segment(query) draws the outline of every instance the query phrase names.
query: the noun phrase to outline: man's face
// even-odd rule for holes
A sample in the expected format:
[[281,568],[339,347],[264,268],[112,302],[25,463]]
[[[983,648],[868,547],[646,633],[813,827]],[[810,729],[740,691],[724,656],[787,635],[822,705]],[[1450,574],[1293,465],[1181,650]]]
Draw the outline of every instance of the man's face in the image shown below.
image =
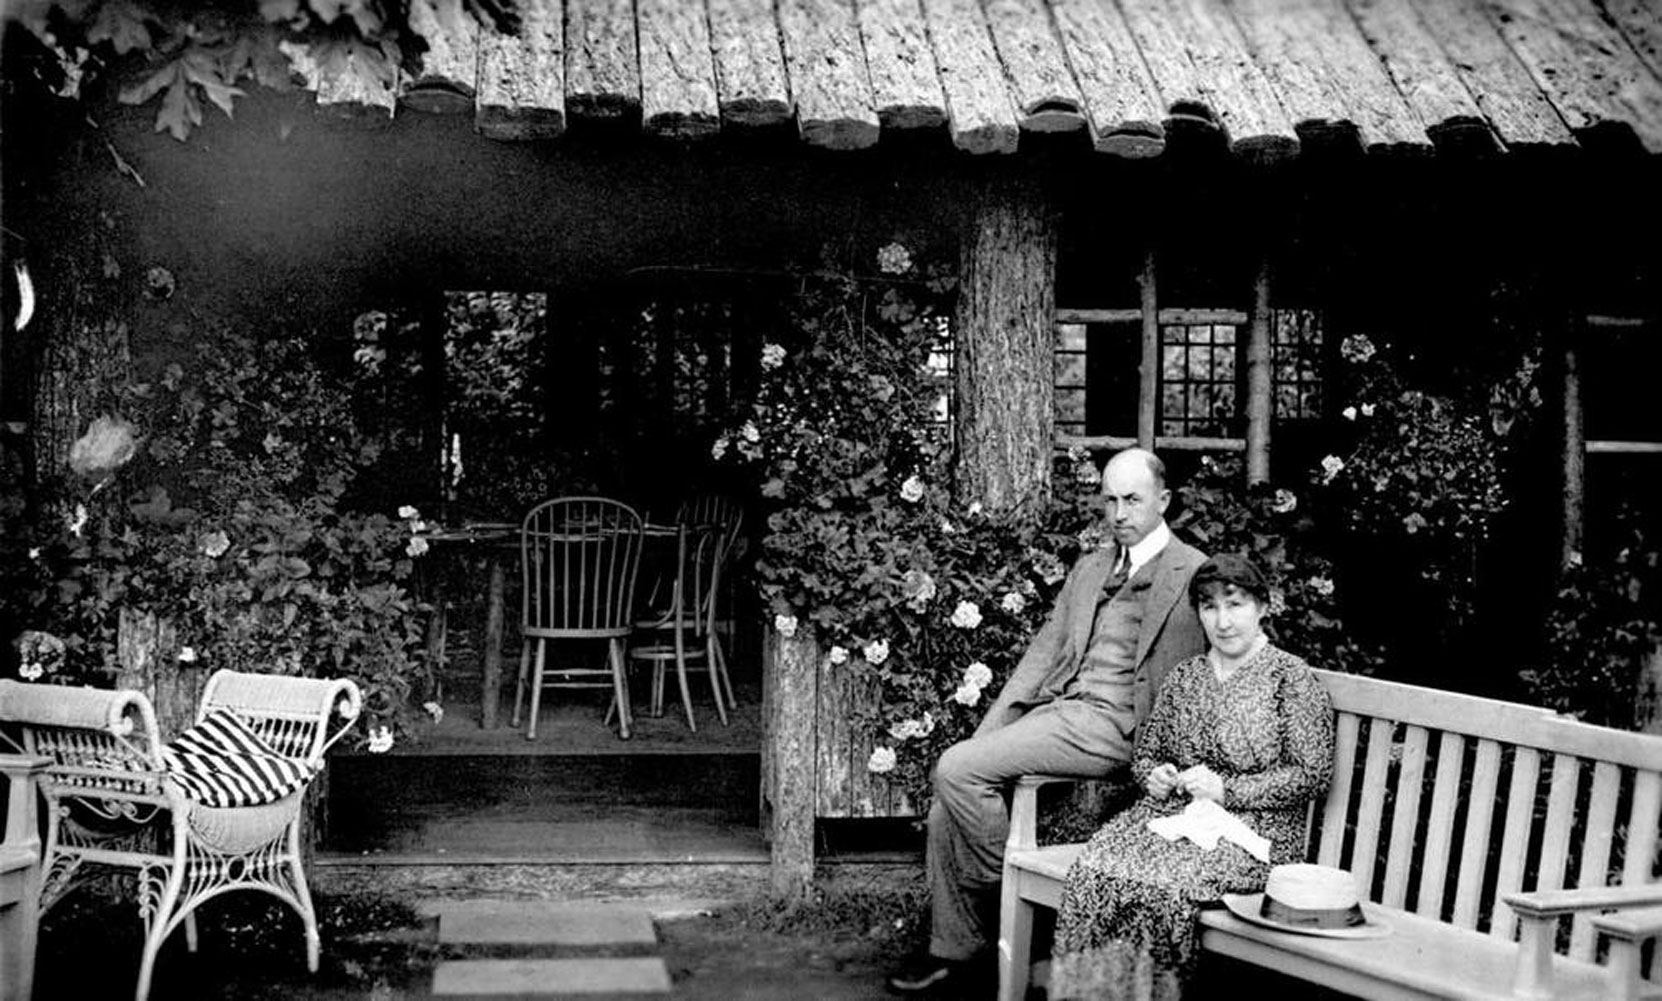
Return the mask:
[[1141,541],[1161,522],[1170,500],[1170,490],[1158,487],[1146,463],[1134,457],[1117,458],[1109,462],[1102,481],[1102,491],[1105,502],[1105,513],[1111,533],[1121,546],[1130,547]]

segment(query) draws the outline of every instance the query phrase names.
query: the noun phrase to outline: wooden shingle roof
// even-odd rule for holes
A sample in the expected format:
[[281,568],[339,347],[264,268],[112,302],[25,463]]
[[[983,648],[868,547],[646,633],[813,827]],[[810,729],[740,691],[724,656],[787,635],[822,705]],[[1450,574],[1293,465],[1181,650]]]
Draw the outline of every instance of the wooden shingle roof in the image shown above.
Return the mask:
[[1022,132],[1086,131],[1096,150],[1132,158],[1158,154],[1174,122],[1203,122],[1221,129],[1237,152],[1289,155],[1315,136],[1354,137],[1365,150],[1427,149],[1449,137],[1477,137],[1502,149],[1574,145],[1590,132],[1626,126],[1649,153],[1662,152],[1662,0],[518,0],[522,29],[511,37],[480,26],[453,0],[412,0],[411,24],[426,42],[422,74],[395,92],[366,90],[357,77],[321,75],[299,51],[295,62],[323,105],[395,113],[402,107],[471,110],[480,133],[503,140],[556,138],[573,119],[637,119],[648,134],[695,139],[731,127],[794,123],[805,143],[833,149],[868,148],[884,134],[945,127],[956,147],[971,153],[1013,153]]

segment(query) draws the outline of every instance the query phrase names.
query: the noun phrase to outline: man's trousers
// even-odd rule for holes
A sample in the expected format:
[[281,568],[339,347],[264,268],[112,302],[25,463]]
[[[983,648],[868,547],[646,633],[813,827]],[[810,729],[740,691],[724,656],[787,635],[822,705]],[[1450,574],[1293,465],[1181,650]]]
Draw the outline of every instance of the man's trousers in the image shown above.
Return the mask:
[[939,758],[933,775],[933,800],[928,819],[926,871],[931,899],[932,922],[930,953],[940,958],[963,961],[989,946],[988,913],[1002,874],[1003,855],[1010,822],[1003,791],[1019,776],[1036,773],[1098,778],[1128,763],[1132,747],[1129,715],[1106,705],[1072,697],[1042,704],[1008,725],[953,745]]

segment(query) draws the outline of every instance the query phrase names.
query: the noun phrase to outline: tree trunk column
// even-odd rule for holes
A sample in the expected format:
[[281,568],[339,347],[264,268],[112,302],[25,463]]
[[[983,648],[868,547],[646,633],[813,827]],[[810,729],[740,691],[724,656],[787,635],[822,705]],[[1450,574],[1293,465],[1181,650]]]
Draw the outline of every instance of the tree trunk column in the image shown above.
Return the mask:
[[762,817],[770,840],[772,892],[781,897],[794,898],[809,892],[814,873],[816,726],[816,683],[819,652],[817,643],[804,631],[788,639],[769,627],[764,642],[763,669],[763,708]]
[[1056,239],[1053,213],[1039,185],[1031,179],[998,174],[983,181],[966,218],[960,253],[960,286],[955,333],[957,488],[963,502],[980,501],[988,510],[1006,510],[1042,501],[1049,494],[1054,432],[1054,270]]

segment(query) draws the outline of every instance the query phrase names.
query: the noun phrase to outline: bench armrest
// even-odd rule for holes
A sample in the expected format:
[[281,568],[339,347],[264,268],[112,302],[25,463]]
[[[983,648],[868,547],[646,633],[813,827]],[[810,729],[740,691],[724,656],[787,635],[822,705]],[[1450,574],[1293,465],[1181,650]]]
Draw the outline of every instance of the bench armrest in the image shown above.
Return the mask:
[[[1550,998],[1549,982],[1558,918],[1563,915],[1584,911],[1599,911],[1617,908],[1644,908],[1657,911],[1662,921],[1662,903],[1662,884],[1637,885],[1522,892],[1503,895],[1504,902],[1512,908],[1519,919],[1519,950],[1512,988],[1513,994],[1521,998]],[[1613,938],[1632,943],[1639,938],[1614,932]],[[1621,980],[1631,979],[1626,972],[1613,970],[1612,977]],[[1595,927],[1603,928],[1604,918],[1594,917]]]
[[1639,942],[1662,935],[1662,906],[1647,906],[1621,910],[1613,913],[1593,916],[1590,922],[1602,933],[1621,940]]
[[1042,786],[1055,783],[1081,781],[1077,777],[1042,774],[1033,774],[1020,777],[1013,788],[1009,831],[1006,846],[1006,852],[1029,849],[1037,847],[1037,801],[1038,791]]
[[1548,918],[1585,911],[1656,905],[1662,905],[1662,883],[1625,886],[1616,886],[1508,893],[1501,898],[1522,918]]

